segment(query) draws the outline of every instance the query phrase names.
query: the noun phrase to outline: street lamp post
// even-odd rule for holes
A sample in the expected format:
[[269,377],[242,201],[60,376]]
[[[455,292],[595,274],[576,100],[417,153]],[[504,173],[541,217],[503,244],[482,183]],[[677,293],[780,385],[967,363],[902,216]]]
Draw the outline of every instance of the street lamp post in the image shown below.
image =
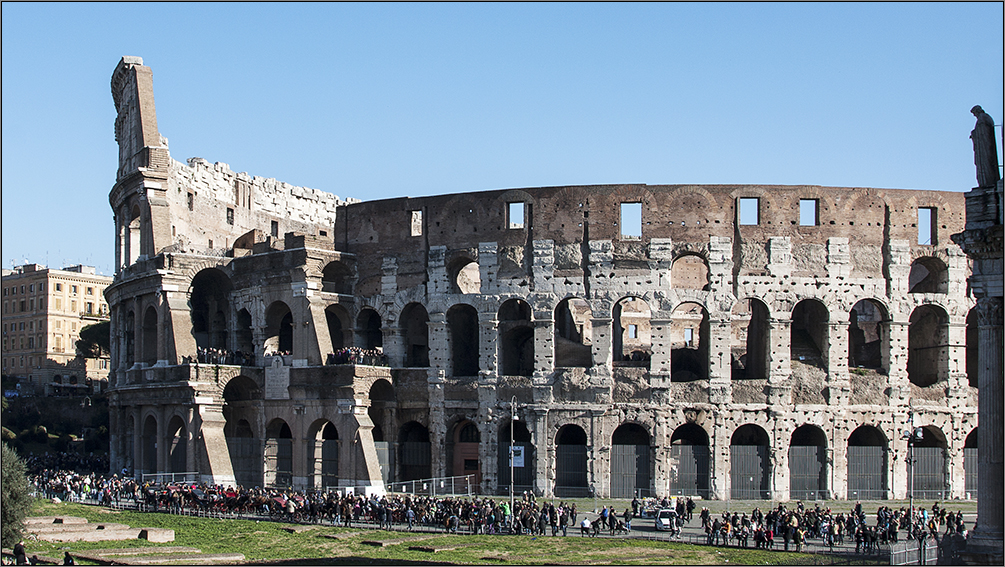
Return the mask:
[[[517,400],[515,394],[511,400],[511,413],[510,436],[509,456],[510,464],[510,512],[511,518],[515,516],[514,501],[514,451],[514,423],[516,419],[516,412]],[[509,524],[512,530],[512,518]]]
[[913,533],[914,517],[913,503],[914,499],[914,472],[916,460],[913,455],[915,443],[923,439],[923,427],[916,427],[912,430],[904,430],[902,433],[902,438],[907,441],[909,450],[907,461],[909,469],[909,507],[910,529]]

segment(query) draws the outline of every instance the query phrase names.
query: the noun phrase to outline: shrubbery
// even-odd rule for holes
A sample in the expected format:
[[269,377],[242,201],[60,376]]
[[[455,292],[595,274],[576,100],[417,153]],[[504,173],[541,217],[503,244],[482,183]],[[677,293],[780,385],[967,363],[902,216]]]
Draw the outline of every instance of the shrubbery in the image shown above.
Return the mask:
[[31,510],[34,502],[30,495],[26,469],[24,463],[13,450],[3,443],[0,458],[0,466],[2,470],[0,477],[0,506],[2,506],[2,521],[0,527],[0,539],[3,547],[10,548],[21,539],[24,531],[26,517]]

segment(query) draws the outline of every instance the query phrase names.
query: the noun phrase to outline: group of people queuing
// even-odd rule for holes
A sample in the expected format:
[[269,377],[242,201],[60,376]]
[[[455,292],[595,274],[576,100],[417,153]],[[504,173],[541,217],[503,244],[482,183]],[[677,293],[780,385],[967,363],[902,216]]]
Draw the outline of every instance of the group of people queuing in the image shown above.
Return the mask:
[[326,365],[344,365],[348,364],[357,365],[380,366],[388,366],[388,360],[381,350],[377,349],[365,349],[358,347],[347,347],[328,354],[326,360]]
[[189,364],[195,363],[204,364],[237,365],[247,366],[251,366],[255,365],[255,357],[254,353],[246,353],[239,350],[235,351],[219,348],[198,346],[196,357],[186,356],[182,356],[182,364]]

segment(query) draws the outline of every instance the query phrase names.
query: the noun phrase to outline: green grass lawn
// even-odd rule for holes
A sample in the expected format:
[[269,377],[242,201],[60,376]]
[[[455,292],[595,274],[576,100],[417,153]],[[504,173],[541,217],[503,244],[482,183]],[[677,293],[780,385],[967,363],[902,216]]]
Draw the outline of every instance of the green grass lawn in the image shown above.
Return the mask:
[[[291,525],[275,522],[207,519],[156,513],[115,512],[99,507],[65,503],[55,504],[44,502],[35,507],[34,515],[46,516],[59,515],[84,517],[93,522],[116,522],[135,527],[161,527],[175,530],[175,542],[155,545],[144,540],[52,543],[32,540],[28,542],[28,553],[60,558],[64,551],[80,552],[129,547],[150,547],[185,546],[197,548],[206,553],[243,553],[249,563],[273,562],[287,564],[492,564],[549,565],[574,564],[622,564],[626,565],[671,564],[753,565],[768,564],[831,564],[831,556],[706,547],[632,539],[582,538],[577,536],[561,537],[441,535],[327,527],[318,526],[295,533],[284,531]],[[364,540],[387,540],[407,537],[412,541],[381,547],[364,544]],[[409,550],[410,544],[436,548],[437,552]],[[325,536],[345,534],[337,539]]]

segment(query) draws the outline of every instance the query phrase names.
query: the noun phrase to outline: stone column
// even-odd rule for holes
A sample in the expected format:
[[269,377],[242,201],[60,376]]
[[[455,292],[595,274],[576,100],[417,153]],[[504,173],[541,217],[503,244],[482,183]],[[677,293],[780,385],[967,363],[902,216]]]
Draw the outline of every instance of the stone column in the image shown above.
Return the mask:
[[548,485],[549,472],[552,468],[548,455],[549,437],[547,423],[548,412],[547,407],[532,406],[527,413],[528,423],[531,428],[536,457],[535,462],[535,482],[534,491],[537,496],[543,496],[551,489]]
[[828,405],[839,406],[847,405],[850,395],[850,384],[848,364],[848,357],[849,343],[848,339],[849,329],[849,321],[833,321],[827,324],[828,337],[826,357],[827,371],[827,383],[826,398]]
[[608,373],[612,367],[612,334],[613,332],[612,319],[607,317],[592,317],[591,321],[593,337],[592,348],[592,352],[594,367],[602,366],[608,369]]
[[714,418],[713,431],[710,448],[712,464],[710,483],[711,498],[721,500],[727,500],[731,498],[730,449],[731,433],[726,422],[721,414],[716,413]]
[[428,419],[429,423],[429,440],[433,449],[431,453],[431,476],[436,477],[446,476],[445,450],[440,449],[446,447],[447,434],[444,411],[445,405],[444,381],[445,375],[444,371],[430,368],[428,372],[428,378],[427,391],[429,407]]
[[1005,518],[1003,518],[1005,489],[1001,480],[1005,477],[1003,466],[1003,422],[1005,418],[1003,378],[1003,299],[999,297],[983,297],[978,300],[980,366],[978,372],[979,399],[978,404],[979,428],[978,447],[978,522],[969,538],[968,550],[985,554],[992,560],[1000,561],[1002,557]]
[[732,402],[731,387],[731,354],[730,350],[731,324],[729,313],[725,313],[723,318],[710,319],[709,330],[708,358],[707,363],[710,388],[710,401],[714,404],[728,404]]
[[910,389],[907,372],[909,322],[905,320],[896,320],[889,323],[890,336],[889,343],[890,363],[888,371],[888,382],[891,389],[890,400],[891,405],[903,406],[908,404],[910,397]]
[[768,399],[770,405],[781,406],[788,406],[791,402],[791,387],[790,383],[791,371],[791,353],[790,349],[791,333],[791,318],[781,319],[771,318],[768,323],[769,342],[768,355],[769,370],[768,381]]
[[555,369],[554,346],[554,325],[553,312],[549,310],[534,311],[534,373],[551,374]]

